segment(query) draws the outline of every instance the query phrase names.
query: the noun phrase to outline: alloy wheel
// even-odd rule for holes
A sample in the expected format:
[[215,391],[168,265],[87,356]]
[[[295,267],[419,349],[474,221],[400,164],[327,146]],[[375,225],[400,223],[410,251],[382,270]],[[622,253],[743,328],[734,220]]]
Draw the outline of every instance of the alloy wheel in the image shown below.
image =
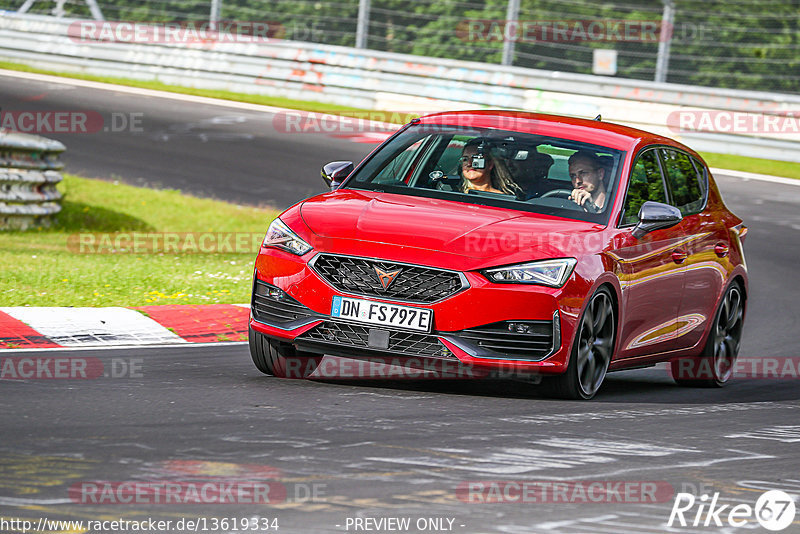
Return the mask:
[[725,295],[712,333],[713,337],[713,362],[715,378],[720,382],[727,382],[731,377],[739,350],[743,324],[744,309],[742,295],[738,287],[733,285]]
[[593,396],[601,385],[604,379],[612,356],[615,330],[614,309],[609,296],[606,292],[602,291],[597,293],[587,307],[581,321],[578,338],[577,357],[577,371],[578,383],[584,396],[589,397]]

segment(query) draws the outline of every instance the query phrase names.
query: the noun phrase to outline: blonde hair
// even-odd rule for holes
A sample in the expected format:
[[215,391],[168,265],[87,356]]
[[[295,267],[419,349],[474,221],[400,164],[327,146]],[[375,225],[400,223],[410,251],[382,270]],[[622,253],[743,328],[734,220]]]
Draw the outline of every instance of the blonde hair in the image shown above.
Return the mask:
[[[522,191],[520,187],[514,180],[510,171],[505,163],[488,152],[485,155],[486,160],[492,163],[492,168],[490,174],[490,183],[491,187],[509,195],[516,195]],[[462,174],[461,192],[466,194],[470,189],[475,189],[468,180],[464,179]],[[468,148],[480,144],[474,139],[465,145],[464,150]],[[462,167],[459,165],[458,173],[462,173]]]

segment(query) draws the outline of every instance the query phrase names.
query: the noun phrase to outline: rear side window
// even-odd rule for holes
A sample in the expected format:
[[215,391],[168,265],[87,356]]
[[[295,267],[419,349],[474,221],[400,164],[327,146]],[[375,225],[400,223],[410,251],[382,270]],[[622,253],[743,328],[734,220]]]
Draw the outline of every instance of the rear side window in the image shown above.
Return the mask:
[[661,154],[664,163],[664,167],[672,198],[672,205],[678,208],[683,216],[699,213],[702,209],[704,202],[704,180],[703,175],[699,173],[688,155],[678,150],[663,148]]
[[634,225],[639,221],[638,213],[644,201],[653,201],[666,203],[666,196],[663,179],[655,150],[649,150],[639,155],[631,173],[620,226]]

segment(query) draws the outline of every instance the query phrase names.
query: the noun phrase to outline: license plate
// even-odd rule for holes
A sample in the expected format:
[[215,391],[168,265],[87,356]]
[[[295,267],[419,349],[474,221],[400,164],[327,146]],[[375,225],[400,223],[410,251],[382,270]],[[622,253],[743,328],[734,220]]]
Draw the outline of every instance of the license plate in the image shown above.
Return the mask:
[[332,305],[331,316],[335,318],[340,318],[365,323],[426,332],[431,332],[433,312],[430,310],[377,302],[346,297],[334,296]]

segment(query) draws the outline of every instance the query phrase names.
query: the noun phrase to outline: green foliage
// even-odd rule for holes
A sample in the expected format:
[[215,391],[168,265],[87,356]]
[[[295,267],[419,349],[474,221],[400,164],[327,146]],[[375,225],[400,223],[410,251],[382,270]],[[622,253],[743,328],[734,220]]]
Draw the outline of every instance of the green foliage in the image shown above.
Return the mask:
[[666,173],[665,177],[670,188],[674,206],[679,208],[683,216],[698,212],[702,206],[703,194],[701,186],[700,176],[688,156],[674,150],[665,149],[661,151]]

